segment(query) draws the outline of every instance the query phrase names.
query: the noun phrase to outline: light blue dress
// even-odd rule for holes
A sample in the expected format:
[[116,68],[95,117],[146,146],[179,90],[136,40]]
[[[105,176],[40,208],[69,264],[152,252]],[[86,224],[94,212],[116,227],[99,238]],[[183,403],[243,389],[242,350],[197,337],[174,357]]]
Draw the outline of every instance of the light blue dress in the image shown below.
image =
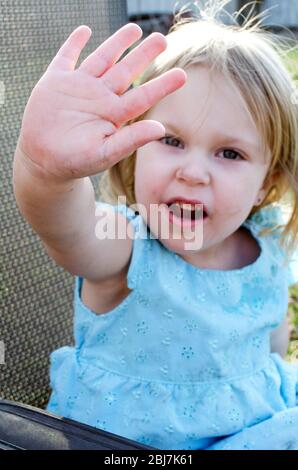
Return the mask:
[[[75,347],[62,347],[51,355],[51,383],[53,391],[48,407],[49,411],[161,449],[298,449],[298,366],[283,361],[278,354],[270,354],[270,334],[285,318],[288,301],[288,285],[296,279],[290,276],[290,268],[284,265],[284,256],[278,242],[278,236],[259,237],[260,229],[271,224],[276,215],[274,208],[264,209],[244,224],[258,242],[261,249],[258,259],[253,263],[240,269],[226,271],[202,269],[189,264],[178,255],[168,250],[151,235],[141,216],[123,206],[113,206],[132,220],[136,236],[127,278],[128,286],[132,290],[122,303],[108,313],[97,315],[84,305],[80,297],[82,278],[76,278],[75,297]],[[298,263],[292,262],[292,273],[298,275]]]

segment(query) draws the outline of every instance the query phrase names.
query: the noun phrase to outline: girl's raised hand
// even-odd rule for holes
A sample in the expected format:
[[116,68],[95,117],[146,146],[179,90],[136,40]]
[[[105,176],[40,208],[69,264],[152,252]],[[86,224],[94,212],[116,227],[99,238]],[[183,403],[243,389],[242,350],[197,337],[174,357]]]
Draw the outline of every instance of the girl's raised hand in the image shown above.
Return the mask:
[[129,86],[166,47],[166,38],[158,33],[154,33],[118,62],[123,53],[141,37],[143,31],[135,24],[131,23],[124,26],[104,42],[75,69],[80,53],[90,38],[91,30],[86,26],[80,26],[71,33],[33,90],[25,109],[19,143],[20,149],[31,162],[40,169],[55,178],[65,180],[87,176],[103,171],[130,154],[139,147],[164,136],[164,128],[160,123],[150,120],[144,120],[122,127],[126,122],[142,114],[164,97],[185,84],[186,74],[182,69],[173,69],[139,87],[128,90]]

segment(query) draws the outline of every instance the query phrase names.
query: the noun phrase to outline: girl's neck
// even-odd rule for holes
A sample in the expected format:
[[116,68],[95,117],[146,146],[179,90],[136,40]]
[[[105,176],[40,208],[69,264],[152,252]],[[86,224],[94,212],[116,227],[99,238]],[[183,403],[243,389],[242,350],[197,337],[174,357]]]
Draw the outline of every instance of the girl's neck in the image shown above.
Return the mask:
[[240,269],[253,263],[256,261],[260,254],[260,248],[258,243],[249,230],[244,227],[241,227],[214,251],[211,257],[210,251],[206,257],[203,252],[200,257],[197,258],[189,255],[182,255],[183,259],[189,263],[203,269],[226,270]]

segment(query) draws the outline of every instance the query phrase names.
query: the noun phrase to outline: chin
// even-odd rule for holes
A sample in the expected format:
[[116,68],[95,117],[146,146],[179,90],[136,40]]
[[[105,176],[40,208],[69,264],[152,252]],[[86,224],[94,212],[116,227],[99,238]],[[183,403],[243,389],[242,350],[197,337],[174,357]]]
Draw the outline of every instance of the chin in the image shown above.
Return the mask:
[[160,244],[161,242],[163,246],[169,250],[176,253],[177,254],[182,256],[187,254],[196,253],[202,249],[203,248],[198,241],[192,240],[187,240],[186,238],[178,240],[179,239],[163,239],[159,238]]

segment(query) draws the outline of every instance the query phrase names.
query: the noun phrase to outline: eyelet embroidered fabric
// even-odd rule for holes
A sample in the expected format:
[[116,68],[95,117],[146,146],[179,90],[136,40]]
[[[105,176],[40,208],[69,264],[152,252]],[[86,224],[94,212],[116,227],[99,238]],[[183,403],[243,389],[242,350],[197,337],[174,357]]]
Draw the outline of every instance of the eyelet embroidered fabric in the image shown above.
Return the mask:
[[298,279],[297,264],[293,263],[291,277],[276,235],[259,236],[260,229],[276,222],[275,208],[264,209],[244,224],[260,245],[260,254],[255,262],[240,269],[225,271],[201,269],[184,261],[180,256],[166,249],[159,240],[154,238],[141,217],[125,206],[113,206],[100,202],[102,208],[108,207],[121,212],[132,222],[135,232],[132,257],[127,277],[130,294],[115,308],[108,313],[97,314],[85,306],[80,297],[82,278],[76,277],[74,305],[75,313],[75,347],[66,346],[52,353],[51,376],[52,394],[48,407],[50,411],[161,449],[298,449],[298,366],[283,361],[278,354],[270,354],[270,334],[285,318],[288,300],[288,283]]

